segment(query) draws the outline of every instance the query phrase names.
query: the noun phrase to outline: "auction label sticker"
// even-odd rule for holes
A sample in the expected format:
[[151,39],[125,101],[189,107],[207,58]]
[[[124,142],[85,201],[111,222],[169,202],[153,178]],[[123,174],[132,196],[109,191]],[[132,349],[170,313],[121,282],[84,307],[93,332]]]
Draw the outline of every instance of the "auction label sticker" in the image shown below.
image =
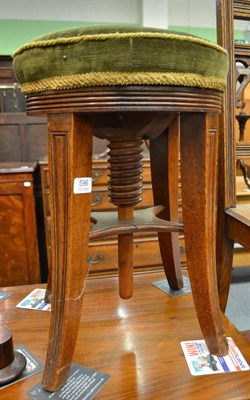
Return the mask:
[[238,348],[232,338],[229,337],[227,338],[229,349],[228,355],[224,356],[216,356],[211,354],[208,349],[204,340],[198,340],[181,342],[181,346],[184,354],[191,374],[195,376],[232,372],[249,371],[249,366]]
[[90,177],[76,177],[75,179],[74,177],[74,182],[73,193],[75,194],[79,194],[90,193],[92,190],[92,178]]

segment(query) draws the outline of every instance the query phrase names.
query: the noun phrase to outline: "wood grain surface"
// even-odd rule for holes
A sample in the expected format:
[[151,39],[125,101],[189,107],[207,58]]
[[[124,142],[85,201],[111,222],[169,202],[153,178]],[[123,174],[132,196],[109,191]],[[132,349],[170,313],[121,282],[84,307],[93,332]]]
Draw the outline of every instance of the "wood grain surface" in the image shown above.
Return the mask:
[[[97,395],[96,399],[132,400],[133,399],[150,400],[154,399],[181,400],[209,399],[214,398],[222,400],[248,400],[250,395],[250,372],[227,373],[212,376],[194,377],[190,374],[179,343],[184,340],[201,339],[202,335],[196,317],[191,294],[173,298],[153,286],[152,282],[165,278],[163,273],[139,274],[134,276],[134,297],[126,301],[118,297],[118,278],[109,278],[87,279],[84,297],[80,328],[73,362],[110,374],[111,378],[106,385]],[[2,321],[12,332],[14,345],[24,345],[44,364],[48,339],[50,312],[19,309],[15,305],[37,286],[32,285],[0,289],[12,292],[12,296],[0,304]],[[43,378],[41,373],[0,391],[0,398],[6,400],[28,400],[27,391]],[[224,316],[223,321],[227,337],[232,337],[240,349],[246,360],[250,364],[250,345],[246,340]]]

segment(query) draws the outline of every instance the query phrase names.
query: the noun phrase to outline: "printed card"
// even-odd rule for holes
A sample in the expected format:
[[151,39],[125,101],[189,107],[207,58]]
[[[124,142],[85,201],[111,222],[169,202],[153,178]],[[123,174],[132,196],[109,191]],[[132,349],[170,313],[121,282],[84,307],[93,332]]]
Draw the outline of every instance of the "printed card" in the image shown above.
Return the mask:
[[12,295],[12,293],[4,291],[0,291],[0,302],[3,301]]
[[28,309],[37,310],[50,311],[51,309],[51,304],[44,301],[45,293],[46,293],[46,289],[42,289],[39,288],[35,289],[19,303],[15,306],[18,308],[24,308]]
[[28,393],[29,397],[36,400],[46,400],[50,399],[57,400],[92,400],[107,382],[111,376],[105,373],[79,365],[73,364],[71,367],[70,374],[65,384],[62,388],[57,391],[51,393],[43,390],[40,383],[34,386]]
[[162,280],[158,281],[152,283],[153,285],[164,292],[173,297],[177,297],[191,292],[191,288],[189,278],[185,276],[183,276],[183,288],[179,290],[174,290],[170,288],[168,283],[167,279]]
[[227,338],[228,343],[229,347],[229,354],[223,357],[221,356],[215,356],[209,353],[208,349],[204,340],[188,341],[181,342],[181,346],[183,351],[191,374],[195,376],[214,374],[229,372],[245,371],[249,370],[249,366],[238,348],[234,342],[232,338]]

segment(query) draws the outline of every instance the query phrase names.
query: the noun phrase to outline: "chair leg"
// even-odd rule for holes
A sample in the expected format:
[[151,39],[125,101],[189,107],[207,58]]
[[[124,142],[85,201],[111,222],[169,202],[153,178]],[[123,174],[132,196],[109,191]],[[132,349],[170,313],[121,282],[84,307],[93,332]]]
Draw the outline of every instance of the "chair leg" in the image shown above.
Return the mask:
[[[177,114],[172,120],[167,130],[156,138],[150,141],[150,157],[151,165],[152,185],[154,201],[154,205],[164,205],[164,211],[159,216],[166,220],[178,222],[178,170],[179,148],[179,117]],[[177,290],[181,289],[183,286],[180,258],[179,237],[178,233],[173,232],[171,233],[158,233],[159,244],[160,248],[162,261],[166,276],[169,284],[172,289]]]
[[71,364],[76,342],[81,312],[81,307],[87,268],[87,253],[91,205],[91,193],[75,194],[73,188],[75,178],[91,177],[92,167],[92,128],[84,122],[81,116],[68,113],[64,115],[48,115],[49,150],[49,164],[51,199],[50,203],[51,211],[51,246],[52,298],[52,306],[48,350],[42,385],[45,390],[54,391],[65,384]]
[[[219,122],[223,125],[220,128],[218,145],[219,149],[219,154],[224,154],[224,156],[220,156],[218,160],[218,180],[220,183],[218,187],[217,214],[217,227],[216,250],[216,263],[218,287],[219,295],[220,307],[223,312],[225,312],[230,288],[233,263],[234,241],[229,238],[226,234],[226,219],[225,210],[235,204],[235,197],[232,198],[232,191],[234,194],[234,186],[229,188],[227,180],[231,180],[225,173],[227,166],[225,165],[226,159],[228,159],[230,155],[225,156],[226,150],[226,133],[231,121],[227,121],[225,128],[223,115],[220,115]],[[231,178],[233,181],[233,174]]]
[[231,281],[231,276],[233,263],[234,241],[226,237],[225,233],[224,235],[225,221],[222,226],[218,226],[217,239],[217,244],[216,255],[217,261],[216,265],[217,269],[217,276],[219,296],[220,305],[221,311],[225,312],[227,304],[230,287]]
[[217,116],[213,114],[199,113],[182,113],[181,118],[181,168],[182,190],[182,202],[187,262],[195,307],[202,332],[210,352],[216,355],[226,355],[228,350],[227,343],[221,319],[217,286],[216,267],[216,202],[217,182],[216,173],[217,151]]

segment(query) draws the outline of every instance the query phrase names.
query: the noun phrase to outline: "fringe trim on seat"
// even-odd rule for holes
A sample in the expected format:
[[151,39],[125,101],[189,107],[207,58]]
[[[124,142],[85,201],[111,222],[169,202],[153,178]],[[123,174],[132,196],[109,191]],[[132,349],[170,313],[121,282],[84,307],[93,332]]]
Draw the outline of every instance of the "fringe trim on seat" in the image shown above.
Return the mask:
[[70,75],[66,75],[47,78],[36,81],[26,83],[22,85],[22,92],[26,94],[54,90],[61,90],[78,88],[82,87],[105,86],[145,85],[152,85],[194,87],[218,90],[222,92],[225,90],[226,84],[226,80],[211,76],[210,77],[197,74],[168,72],[164,73],[160,72],[93,72],[95,73],[90,73]]

